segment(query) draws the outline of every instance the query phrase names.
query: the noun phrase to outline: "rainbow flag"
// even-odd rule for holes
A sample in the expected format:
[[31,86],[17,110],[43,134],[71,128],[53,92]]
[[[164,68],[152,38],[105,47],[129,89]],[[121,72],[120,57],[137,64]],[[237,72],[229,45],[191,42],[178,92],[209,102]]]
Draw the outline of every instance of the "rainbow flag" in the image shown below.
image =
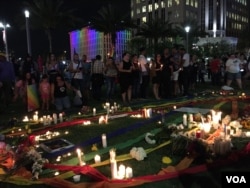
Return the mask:
[[27,108],[28,112],[30,112],[35,110],[39,108],[39,101],[38,94],[36,86],[36,84],[31,84],[33,85],[28,85],[27,88]]

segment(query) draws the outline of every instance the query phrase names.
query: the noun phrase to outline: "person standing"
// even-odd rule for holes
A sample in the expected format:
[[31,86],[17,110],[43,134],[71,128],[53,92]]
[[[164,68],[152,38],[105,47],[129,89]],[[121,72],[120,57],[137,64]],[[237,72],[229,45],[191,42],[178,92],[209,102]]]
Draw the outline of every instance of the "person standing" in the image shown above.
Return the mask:
[[106,101],[109,102],[114,99],[114,94],[116,83],[116,81],[118,73],[118,69],[113,58],[111,57],[109,57],[105,65],[104,71],[105,75],[106,91]]
[[92,68],[92,75],[91,79],[92,83],[92,94],[94,99],[100,101],[102,96],[102,87],[104,83],[104,63],[103,63],[101,55],[96,55],[96,58],[93,63]]
[[56,77],[59,73],[59,66],[58,66],[59,64],[56,57],[54,53],[50,53],[49,56],[48,62],[46,64],[46,71],[49,76],[49,80],[51,84],[52,83],[54,82]]
[[141,93],[141,97],[142,99],[146,99],[148,94],[148,88],[150,80],[149,69],[149,65],[146,58],[146,48],[142,47],[140,50],[140,54],[138,60],[139,65],[140,63],[141,71],[141,85],[140,89]]
[[180,88],[182,85],[183,89],[183,96],[185,96],[189,94],[188,91],[189,93],[189,80],[190,76],[189,78],[190,70],[190,57],[189,53],[186,52],[185,48],[180,48],[181,60],[181,66],[180,66],[182,70],[181,69],[179,76],[180,76],[180,80],[179,78],[181,85],[180,83]]
[[220,86],[221,84],[221,62],[220,57],[219,59],[217,55],[214,55],[213,59],[211,60],[210,65],[211,75],[212,85],[216,86]]
[[229,58],[226,62],[227,81],[227,83],[226,81],[227,86],[231,86],[232,81],[235,80],[236,80],[236,81],[238,85],[239,89],[242,89],[242,85],[241,74],[240,70],[241,68],[241,63],[239,59],[237,58],[236,58],[235,54],[232,53]]
[[132,92],[132,87],[133,81],[132,72],[133,66],[130,60],[130,55],[128,52],[124,52],[122,55],[122,61],[119,65],[119,73],[120,77],[119,81],[120,85],[121,93],[123,104],[127,105],[126,104],[131,102]]
[[45,73],[42,77],[42,79],[40,83],[39,84],[39,90],[41,98],[42,104],[42,110],[43,110],[47,109],[45,110],[49,111],[50,103],[50,84],[48,79],[48,75],[46,74]]
[[162,69],[162,79],[160,87],[160,92],[162,97],[167,98],[171,98],[172,96],[172,84],[171,79],[173,76],[173,63],[170,61],[171,55],[168,47],[166,47],[163,52],[163,55],[161,59],[161,62],[163,66]]
[[0,53],[0,101],[1,105],[0,105],[2,109],[0,109],[0,111],[1,111],[10,104],[12,95],[12,85],[14,84],[15,80],[15,74],[13,64],[6,60],[6,57],[4,53]]
[[[73,61],[70,63],[69,67],[69,71],[70,71],[72,76],[71,80],[71,84],[74,88],[78,90],[78,93],[76,93],[77,96],[78,94],[82,101],[82,104],[88,102],[83,98],[84,86],[83,73],[83,69],[81,61],[79,60],[79,56],[76,52],[73,57]],[[76,105],[78,105],[77,103]]]
[[90,94],[91,78],[91,62],[87,60],[87,55],[84,54],[82,57],[81,64],[82,62],[83,72],[83,79],[84,83],[83,96],[84,100],[87,101],[90,99]]
[[156,100],[160,100],[159,88],[161,79],[161,74],[162,66],[160,61],[161,57],[161,54],[157,54],[156,56],[156,60],[152,59],[150,61],[151,78],[153,93]]
[[133,81],[132,88],[132,99],[136,99],[135,100],[139,98],[140,94],[140,83],[141,79],[140,70],[140,66],[138,62],[138,56],[137,54],[133,54],[131,57],[132,65],[133,65],[132,74]]

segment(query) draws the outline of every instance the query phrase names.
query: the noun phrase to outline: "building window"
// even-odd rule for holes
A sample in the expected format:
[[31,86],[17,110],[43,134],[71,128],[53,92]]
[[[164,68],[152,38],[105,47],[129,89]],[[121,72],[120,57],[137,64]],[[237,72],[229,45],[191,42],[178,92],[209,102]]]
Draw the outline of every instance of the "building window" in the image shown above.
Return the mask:
[[165,2],[161,1],[161,8],[165,8]]
[[168,3],[168,7],[172,7],[172,2],[173,4],[172,0],[168,0],[167,3]]
[[180,0],[175,0],[175,4],[178,5],[180,4]]
[[142,12],[146,12],[147,11],[146,6],[143,6],[142,8]]
[[148,7],[148,12],[152,12],[152,4],[149,4]]
[[186,5],[189,5],[189,0],[186,0]]
[[154,7],[156,11],[159,7],[158,3],[155,3],[154,6]]
[[146,17],[142,17],[142,22],[146,22],[145,23],[147,22],[147,18]]
[[140,14],[140,10],[141,9],[137,8],[136,13],[139,14]]

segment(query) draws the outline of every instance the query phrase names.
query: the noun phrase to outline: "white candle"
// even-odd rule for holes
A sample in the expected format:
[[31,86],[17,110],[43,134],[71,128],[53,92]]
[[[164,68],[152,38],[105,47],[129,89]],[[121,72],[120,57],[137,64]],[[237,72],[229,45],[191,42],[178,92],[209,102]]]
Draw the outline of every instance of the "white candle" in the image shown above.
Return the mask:
[[103,148],[106,148],[107,146],[107,141],[106,134],[102,134],[102,142]]
[[34,114],[33,116],[33,120],[35,121],[39,121],[37,120],[39,119],[37,114]]
[[187,126],[187,115],[185,113],[183,116],[183,125],[186,126]]
[[57,114],[55,113],[54,112],[52,116],[53,118],[54,124],[57,124]]
[[101,158],[100,155],[95,155],[94,159],[95,161],[95,163],[97,163],[101,162]]
[[63,114],[61,113],[59,113],[59,118],[60,122],[63,122]]
[[43,116],[43,125],[47,125],[47,117],[45,116]]
[[189,114],[189,122],[193,122],[193,114]]
[[112,160],[110,161],[111,167],[111,175],[112,179],[116,179],[117,177],[117,164],[116,160]]
[[78,148],[76,151],[79,163],[80,166],[86,165],[85,164],[82,160],[82,156],[81,158],[82,153],[80,149]]
[[96,108],[93,108],[93,116],[96,116]]
[[105,120],[104,116],[100,116],[99,119],[99,124],[101,124],[105,122]]
[[125,178],[126,172],[125,166],[121,164],[120,166],[119,164],[118,174],[118,178],[121,179]]
[[127,167],[126,170],[126,178],[132,178],[133,176],[133,171],[131,167]]
[[173,106],[173,108],[175,111],[177,107],[175,106]]

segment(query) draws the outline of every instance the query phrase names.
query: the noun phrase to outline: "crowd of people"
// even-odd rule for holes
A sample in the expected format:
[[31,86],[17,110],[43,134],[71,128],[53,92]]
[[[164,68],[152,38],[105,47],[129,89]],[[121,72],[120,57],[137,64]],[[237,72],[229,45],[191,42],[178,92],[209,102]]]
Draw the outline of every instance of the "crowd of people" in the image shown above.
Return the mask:
[[[37,87],[41,110],[47,111],[53,108],[59,111],[70,109],[72,105],[81,107],[86,110],[91,100],[112,102],[118,96],[125,106],[135,100],[143,100],[152,97],[158,100],[189,95],[197,86],[197,82],[205,83],[204,77],[207,73],[208,78],[213,86],[220,86],[224,85],[231,86],[232,81],[236,81],[239,89],[241,89],[250,76],[250,68],[249,61],[243,53],[232,53],[221,57],[215,56],[209,59],[205,59],[186,52],[185,48],[175,46],[171,48],[166,48],[161,52],[155,54],[150,60],[147,56],[147,49],[144,47],[140,49],[138,54],[123,53],[120,62],[115,61],[113,57],[102,58],[99,54],[90,62],[85,54],[81,57],[75,52],[72,61],[65,65],[53,53],[49,54],[47,61],[43,61],[40,55],[36,61],[28,54],[22,62],[14,58],[9,61],[6,60],[5,54],[0,53],[0,93],[2,109],[20,98],[25,105],[27,102],[27,85],[31,85],[35,84]],[[73,95],[68,94],[72,91]]]

